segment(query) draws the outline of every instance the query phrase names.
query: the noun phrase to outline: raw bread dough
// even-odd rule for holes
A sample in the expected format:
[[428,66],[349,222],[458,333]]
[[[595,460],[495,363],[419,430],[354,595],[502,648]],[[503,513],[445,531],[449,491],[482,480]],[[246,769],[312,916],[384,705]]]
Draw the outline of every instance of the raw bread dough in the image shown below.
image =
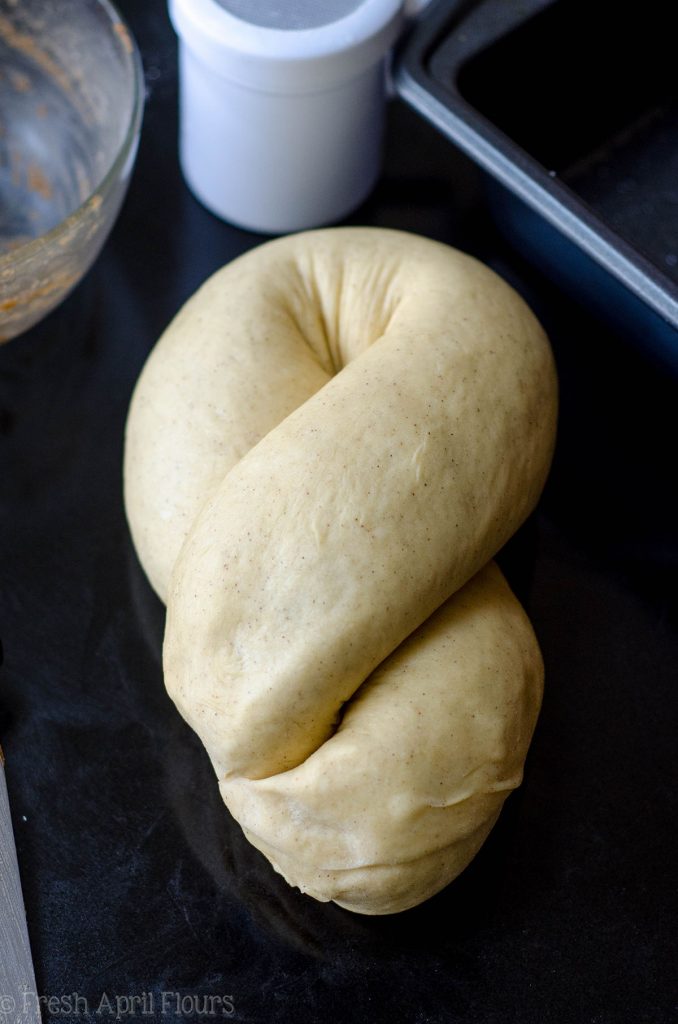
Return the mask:
[[134,542],[150,581],[168,605],[164,657],[167,690],[208,749],[224,799],[252,841],[290,882],[314,896],[365,913],[387,913],[410,907],[438,891],[464,868],[491,829],[507,793],[518,784],[541,698],[543,664],[531,627],[496,566],[487,563],[535,506],[548,471],[554,443],[557,400],[553,361],[545,334],[523,301],[494,273],[466,255],[421,237],[385,229],[343,228],[308,232],[266,243],[218,271],[185,306],[156,345],[137,384],[129,415],[125,457],[125,499]]

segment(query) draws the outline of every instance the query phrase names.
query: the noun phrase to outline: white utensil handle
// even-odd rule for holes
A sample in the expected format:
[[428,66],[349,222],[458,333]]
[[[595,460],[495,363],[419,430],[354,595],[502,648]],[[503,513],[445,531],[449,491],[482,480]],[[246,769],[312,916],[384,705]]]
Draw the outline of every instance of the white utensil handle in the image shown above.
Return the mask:
[[37,1024],[40,1020],[39,1006],[22,894],[4,770],[4,757],[0,747],[0,1021],[4,1024]]

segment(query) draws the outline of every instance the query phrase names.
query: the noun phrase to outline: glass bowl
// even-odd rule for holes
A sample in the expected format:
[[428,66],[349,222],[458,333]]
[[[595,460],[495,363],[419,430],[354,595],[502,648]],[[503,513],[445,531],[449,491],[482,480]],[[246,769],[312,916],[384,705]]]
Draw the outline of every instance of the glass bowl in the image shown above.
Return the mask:
[[136,155],[144,98],[144,79],[139,52],[129,30],[109,0],[0,0],[0,341],[9,340],[39,321],[73,289],[93,262],[110,232],[125,194]]

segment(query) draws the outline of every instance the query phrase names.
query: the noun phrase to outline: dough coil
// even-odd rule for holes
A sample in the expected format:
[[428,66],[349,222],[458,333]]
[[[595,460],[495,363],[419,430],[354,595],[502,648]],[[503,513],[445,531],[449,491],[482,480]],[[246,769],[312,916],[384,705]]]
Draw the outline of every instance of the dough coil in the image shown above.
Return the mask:
[[543,663],[531,626],[492,558],[534,508],[548,472],[556,432],[556,377],[547,337],[523,301],[499,277],[470,257],[422,237],[384,229],[339,228],[288,236],[258,247],[217,272],[184,306],[151,353],[134,392],[126,432],[125,501],[134,544],[150,581],[167,606],[164,666],[167,690],[210,754],[224,800],[250,840],[289,881],[313,896],[367,914],[391,913],[415,905],[443,887],[467,865],[488,834],[508,793],[519,784],[542,693]]

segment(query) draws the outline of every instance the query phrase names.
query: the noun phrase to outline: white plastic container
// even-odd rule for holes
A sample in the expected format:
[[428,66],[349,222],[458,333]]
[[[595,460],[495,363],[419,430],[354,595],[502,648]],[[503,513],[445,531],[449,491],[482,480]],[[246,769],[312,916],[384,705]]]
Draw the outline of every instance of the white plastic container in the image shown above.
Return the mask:
[[183,173],[192,191],[212,212],[233,223],[262,233],[284,233],[327,224],[343,218],[366,198],[379,175],[385,101],[385,60],[404,20],[404,0],[168,0],[171,18],[179,37],[180,109],[180,157]]

